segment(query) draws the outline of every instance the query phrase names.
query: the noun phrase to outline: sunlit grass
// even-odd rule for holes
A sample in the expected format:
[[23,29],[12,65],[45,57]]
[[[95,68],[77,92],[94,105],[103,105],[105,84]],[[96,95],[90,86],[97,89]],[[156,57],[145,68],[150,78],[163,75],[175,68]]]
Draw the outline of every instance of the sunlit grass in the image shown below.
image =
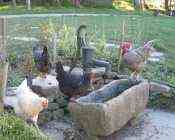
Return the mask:
[[129,11],[133,11],[134,9],[132,2],[129,0],[124,0],[126,1],[122,0],[115,0],[113,1],[113,5],[116,9],[120,9],[126,11],[124,10]]
[[0,11],[9,10],[10,8],[10,6],[8,5],[1,5],[0,7]]

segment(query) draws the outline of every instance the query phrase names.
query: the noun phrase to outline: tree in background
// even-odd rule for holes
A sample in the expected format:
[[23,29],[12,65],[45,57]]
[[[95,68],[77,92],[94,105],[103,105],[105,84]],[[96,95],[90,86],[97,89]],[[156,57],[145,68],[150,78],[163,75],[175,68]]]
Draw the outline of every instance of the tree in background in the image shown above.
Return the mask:
[[75,7],[79,7],[80,5],[81,0],[72,0],[72,2]]
[[139,9],[143,10],[145,5],[145,0],[133,0],[134,5],[135,9]]
[[12,3],[15,8],[16,6],[16,0],[12,0]]
[[165,0],[165,8],[166,14],[170,14],[172,9],[173,0]]
[[165,0],[165,9],[167,13],[169,10],[169,0]]
[[27,8],[27,10],[31,10],[31,0],[26,0]]

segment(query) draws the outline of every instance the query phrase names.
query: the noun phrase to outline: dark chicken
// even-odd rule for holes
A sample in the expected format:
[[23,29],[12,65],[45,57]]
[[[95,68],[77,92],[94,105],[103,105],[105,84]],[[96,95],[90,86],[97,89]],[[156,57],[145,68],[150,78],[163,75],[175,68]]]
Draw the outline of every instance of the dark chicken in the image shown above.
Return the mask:
[[91,80],[92,74],[84,72],[82,73],[79,72],[79,73],[68,72],[65,71],[61,62],[59,62],[61,61],[57,62],[56,67],[56,71],[57,75],[56,79],[58,80],[60,89],[62,93],[66,95],[70,98],[74,96],[83,95],[86,93],[89,88],[91,84]]
[[33,47],[33,54],[35,65],[35,66],[40,73],[41,73],[41,77],[44,78],[46,75],[47,74],[49,73],[51,68],[51,64],[49,59],[49,55],[47,46],[43,45],[42,46],[41,48],[40,45],[37,44],[37,45]]

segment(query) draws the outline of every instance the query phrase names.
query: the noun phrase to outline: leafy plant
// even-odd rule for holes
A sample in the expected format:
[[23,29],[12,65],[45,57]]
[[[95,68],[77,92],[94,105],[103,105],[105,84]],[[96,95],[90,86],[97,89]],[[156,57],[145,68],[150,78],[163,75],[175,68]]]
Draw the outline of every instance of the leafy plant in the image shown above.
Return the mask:
[[59,39],[58,43],[59,43],[57,48],[59,49],[60,48],[64,50],[66,56],[74,56],[75,54],[76,48],[75,43],[76,37],[75,32],[76,34],[75,28],[65,25],[62,25],[64,26],[60,29],[59,34]]
[[41,29],[40,36],[41,41],[45,41],[46,43],[50,43],[52,41],[53,35],[53,34],[57,32],[57,28],[53,23],[50,19],[48,22],[45,22],[40,25],[40,31]]
[[21,139],[26,140],[49,140],[49,138],[35,128],[36,127],[30,126],[25,122],[19,118],[15,116],[13,115],[15,114],[2,113],[4,114],[0,114],[0,138],[2,138],[4,140],[12,140],[10,139],[17,140]]

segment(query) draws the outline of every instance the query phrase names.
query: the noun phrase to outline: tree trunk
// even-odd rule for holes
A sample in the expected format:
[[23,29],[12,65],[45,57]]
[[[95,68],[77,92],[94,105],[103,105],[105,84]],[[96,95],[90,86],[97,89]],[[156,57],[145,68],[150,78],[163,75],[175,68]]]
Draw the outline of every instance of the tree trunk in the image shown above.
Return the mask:
[[169,0],[165,0],[165,8],[166,14],[169,10]]
[[172,0],[170,0],[169,4],[170,8],[168,9],[172,10]]
[[16,6],[16,0],[12,0],[13,7],[15,8]]
[[142,0],[142,10],[146,9],[145,8],[146,3],[145,0]]
[[133,3],[134,1],[134,5],[135,9],[139,9],[143,10],[144,8],[144,6],[145,0],[134,0]]
[[2,17],[1,19],[0,17],[0,112],[2,112],[4,107],[3,103],[3,99],[5,92],[6,88],[7,74],[8,68],[8,64],[6,54],[6,18]]
[[31,0],[26,0],[27,8],[27,10],[31,10]]
[[8,69],[8,63],[6,63],[2,65],[0,64],[1,69],[0,70],[0,112],[3,112],[4,105],[3,104],[3,98],[5,94],[6,90],[7,77]]

